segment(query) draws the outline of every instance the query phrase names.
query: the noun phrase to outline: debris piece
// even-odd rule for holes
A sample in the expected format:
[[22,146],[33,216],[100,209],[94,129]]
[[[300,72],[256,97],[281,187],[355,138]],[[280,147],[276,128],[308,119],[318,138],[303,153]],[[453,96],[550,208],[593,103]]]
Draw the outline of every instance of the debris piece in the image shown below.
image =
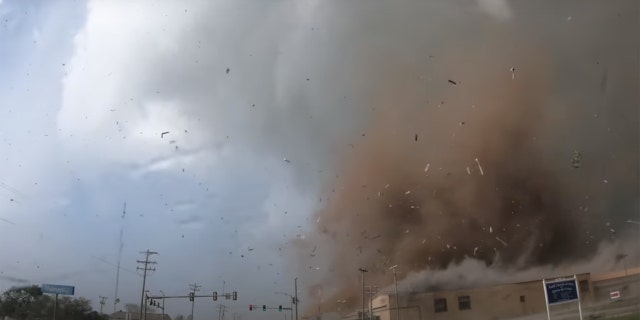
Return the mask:
[[457,82],[449,79],[448,82],[454,85],[457,85]]
[[481,175],[484,175],[483,170],[479,162],[478,158],[475,158],[475,162],[476,162],[480,171]]
[[405,195],[407,195],[411,193],[411,191],[409,190],[405,192]]
[[226,74],[229,74],[230,70],[230,68],[226,68]]
[[427,172],[429,170],[430,164],[428,163],[425,168],[424,171],[425,172]]
[[161,134],[161,138],[163,138],[165,134],[169,134],[171,132],[168,131],[163,132]]
[[468,174],[471,175],[471,172],[469,167],[467,165],[466,169]]
[[498,237],[496,235],[495,239],[502,243],[506,248],[507,244],[507,243]]
[[490,225],[489,232],[492,233],[493,232],[492,228]]
[[286,158],[283,158],[283,161],[288,163],[292,162],[288,159]]
[[473,251],[473,255],[475,256],[478,249],[478,247],[475,247]]
[[515,67],[511,67],[510,70],[512,74],[512,80],[515,79]]
[[466,122],[462,121],[460,122],[460,126],[462,126],[466,124],[464,123]]
[[571,166],[574,168],[580,168],[581,166],[582,156],[580,152],[576,151],[574,151],[573,156],[571,160]]
[[414,138],[416,142],[417,140],[418,142],[418,134],[416,133]]

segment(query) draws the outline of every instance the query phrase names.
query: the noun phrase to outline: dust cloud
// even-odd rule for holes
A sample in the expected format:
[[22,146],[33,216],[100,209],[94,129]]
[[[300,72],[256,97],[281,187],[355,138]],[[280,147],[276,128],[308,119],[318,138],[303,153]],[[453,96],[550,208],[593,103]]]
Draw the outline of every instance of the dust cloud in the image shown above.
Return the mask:
[[[618,72],[615,89],[602,89],[603,80],[607,84],[612,75],[600,66],[600,60],[615,66],[618,53],[607,49],[595,50],[597,56],[579,56],[549,35],[554,27],[526,32],[527,21],[510,31],[484,24],[486,35],[443,47],[436,52],[417,47],[419,59],[389,62],[383,67],[376,65],[378,76],[370,82],[370,105],[362,132],[347,138],[346,146],[336,147],[337,174],[326,185],[314,229],[305,239],[297,241],[300,265],[316,283],[311,293],[310,313],[315,313],[319,304],[323,310],[349,310],[360,302],[361,286],[359,268],[367,268],[366,283],[383,287],[393,282],[390,266],[398,265],[400,280],[412,289],[450,288],[491,283],[485,277],[489,269],[495,282],[548,276],[559,270],[573,270],[582,264],[597,271],[605,266],[592,261],[611,261],[620,250],[603,250],[603,244],[635,243],[637,226],[624,222],[637,216],[638,176],[637,98],[630,94],[638,76]],[[599,70],[570,74],[583,67]],[[599,45],[583,39],[587,47]],[[633,245],[624,249],[633,256]],[[464,270],[464,278],[458,272],[446,270]]]

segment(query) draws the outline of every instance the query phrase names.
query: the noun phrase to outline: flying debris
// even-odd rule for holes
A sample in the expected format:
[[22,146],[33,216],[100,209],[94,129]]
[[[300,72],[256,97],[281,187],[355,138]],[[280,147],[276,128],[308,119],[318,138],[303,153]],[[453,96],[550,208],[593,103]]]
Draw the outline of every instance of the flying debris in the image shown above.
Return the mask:
[[0,218],[0,221],[2,221],[9,224],[15,225],[15,223],[9,220],[2,218]]
[[427,172],[429,170],[430,164],[428,163],[425,168],[424,171],[425,172]]
[[230,68],[226,68],[226,74],[229,74],[230,70]]
[[418,134],[416,133],[414,138],[416,142],[417,140],[418,142]]
[[478,158],[475,158],[475,162],[476,162],[480,171],[481,175],[484,175],[484,173],[482,168],[479,162]]
[[453,80],[450,80],[449,78],[448,82],[454,85],[457,85],[457,82]]
[[515,67],[511,67],[510,70],[512,75],[512,79],[515,79]]
[[163,136],[170,133],[169,131],[168,131],[163,132],[161,134],[161,138],[165,137]]
[[495,239],[502,243],[506,248],[507,244],[504,240],[503,240],[496,236]]
[[580,152],[576,151],[575,150],[572,158],[571,161],[571,166],[574,168],[579,168],[581,167],[582,155]]
[[286,158],[283,158],[283,161],[288,163],[292,162],[288,159]]

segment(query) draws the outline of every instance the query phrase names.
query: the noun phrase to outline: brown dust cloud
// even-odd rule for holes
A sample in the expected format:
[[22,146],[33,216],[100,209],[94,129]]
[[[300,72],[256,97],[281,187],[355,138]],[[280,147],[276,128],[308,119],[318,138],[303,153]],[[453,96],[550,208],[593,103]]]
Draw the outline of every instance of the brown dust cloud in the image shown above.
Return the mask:
[[[566,15],[548,16],[521,16],[521,22],[511,22],[511,27],[495,21],[459,22],[460,32],[476,28],[478,36],[447,39],[445,35],[436,35],[438,46],[410,44],[411,55],[379,53],[366,48],[366,62],[359,61],[360,66],[377,69],[360,93],[367,95],[361,125],[335,149],[336,174],[326,181],[313,229],[304,239],[296,240],[299,251],[297,262],[305,276],[316,281],[309,290],[308,313],[316,313],[319,307],[327,311],[351,311],[361,302],[360,268],[367,268],[367,282],[384,289],[394,283],[390,267],[396,265],[402,290],[433,290],[518,280],[532,280],[575,271],[609,271],[617,266],[616,255],[628,254],[628,263],[637,263],[638,226],[627,221],[638,221],[638,121],[637,74],[626,68],[638,63],[633,54],[638,45],[627,42],[630,30],[621,27],[603,31],[582,21],[576,27]],[[614,22],[619,9],[597,13],[597,4],[580,9],[584,19],[602,14],[595,23]],[[555,24],[542,23],[543,18],[558,19]],[[574,28],[572,40],[562,28]],[[613,40],[597,40],[607,32]],[[542,8],[519,8],[535,11]]]

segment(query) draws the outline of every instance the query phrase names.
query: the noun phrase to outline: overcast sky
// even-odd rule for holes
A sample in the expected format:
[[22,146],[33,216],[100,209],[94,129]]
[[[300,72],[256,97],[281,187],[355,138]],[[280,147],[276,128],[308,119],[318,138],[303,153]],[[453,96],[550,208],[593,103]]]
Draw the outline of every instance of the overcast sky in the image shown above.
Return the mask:
[[[120,238],[123,233],[119,295],[122,303],[139,303],[142,282],[136,267],[144,250],[158,251],[157,264],[146,282],[152,294],[186,295],[189,283],[202,285],[202,293],[237,291],[241,301],[227,303],[230,313],[247,314],[248,304],[289,305],[289,298],[273,292],[293,293],[293,280],[301,269],[316,270],[316,266],[296,265],[295,239],[305,239],[313,227],[327,181],[333,178],[342,155],[361,133],[370,117],[371,102],[365,93],[376,89],[365,86],[368,80],[389,72],[386,63],[391,56],[402,66],[430,55],[403,50],[417,34],[434,47],[430,52],[441,53],[438,43],[455,47],[473,37],[459,21],[490,22],[492,30],[507,30],[519,13],[502,0],[482,0],[466,4],[445,5],[437,2],[401,1],[406,6],[342,4],[319,0],[285,1],[43,1],[0,0],[0,244],[0,290],[19,285],[48,283],[76,285],[76,295],[86,297],[98,308],[98,296],[108,296],[105,310],[112,312]],[[187,301],[167,301],[168,314],[189,314],[190,306]],[[196,303],[196,315],[213,314],[217,304],[204,298]],[[579,12],[563,11],[553,18],[560,23],[581,19]],[[321,276],[301,278],[298,284],[304,289]],[[506,77],[511,77],[509,60],[499,66]],[[450,40],[442,30],[448,26],[455,37]],[[281,319],[281,315],[271,313],[260,318]],[[369,51],[377,52],[375,58],[362,58]],[[325,276],[324,265],[316,271]]]
[[[306,23],[312,4],[296,5],[292,3],[236,5],[231,1],[212,2],[46,1],[38,2],[4,1],[0,3],[0,68],[4,71],[0,83],[2,154],[1,194],[2,200],[0,286],[5,289],[15,285],[48,283],[76,285],[76,295],[90,298],[97,308],[98,295],[110,297],[105,310],[112,310],[120,229],[124,233],[119,295],[123,303],[139,303],[141,279],[134,270],[145,249],[160,252],[152,259],[158,262],[147,283],[153,293],[186,294],[189,283],[198,282],[205,294],[215,290],[238,291],[242,302],[228,303],[234,313],[246,310],[249,303],[288,303],[288,297],[273,295],[275,291],[292,293],[294,275],[283,258],[292,250],[287,242],[304,233],[305,222],[315,206],[315,185],[304,183],[292,173],[314,161],[312,152],[322,152],[322,146],[300,146],[306,138],[290,121],[286,82],[305,83],[308,74],[294,73],[277,51],[291,45],[298,51],[294,26]],[[167,310],[172,314],[189,312],[189,305],[185,301],[168,303]],[[197,311],[212,311],[215,305],[209,300],[200,302]],[[299,117],[314,116],[314,109],[300,111]],[[282,39],[272,33],[283,31]]]

